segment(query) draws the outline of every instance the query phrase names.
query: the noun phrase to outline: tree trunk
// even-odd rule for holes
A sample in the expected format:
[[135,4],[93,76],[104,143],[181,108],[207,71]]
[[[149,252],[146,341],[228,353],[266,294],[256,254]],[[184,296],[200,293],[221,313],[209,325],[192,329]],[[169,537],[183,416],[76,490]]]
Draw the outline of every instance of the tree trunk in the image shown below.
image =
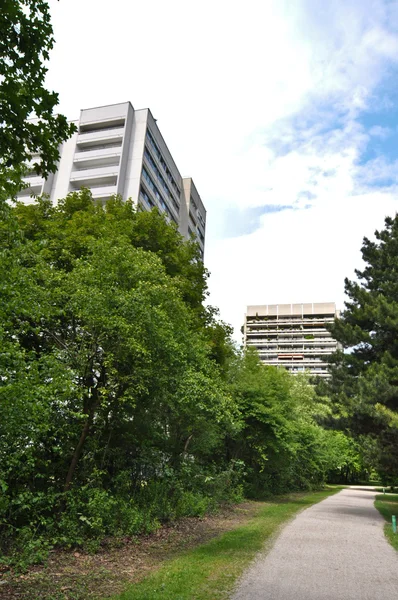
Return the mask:
[[193,437],[193,434],[190,434],[185,443],[184,448],[183,455],[187,454],[189,444]]
[[350,468],[349,470],[349,466],[346,467],[345,481],[346,485],[348,482],[349,474]]
[[93,418],[93,410],[88,416],[81,433],[79,441],[75,449],[69,468],[65,482],[64,487],[64,492],[67,492],[70,488],[71,484],[76,468],[79,459],[86,439],[88,435],[89,431]]

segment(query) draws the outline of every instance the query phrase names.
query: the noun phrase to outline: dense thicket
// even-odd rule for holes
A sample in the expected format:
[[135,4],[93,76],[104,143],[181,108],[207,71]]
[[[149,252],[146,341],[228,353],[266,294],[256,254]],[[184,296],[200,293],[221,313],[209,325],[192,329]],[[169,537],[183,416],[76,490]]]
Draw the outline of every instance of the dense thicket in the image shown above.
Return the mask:
[[356,270],[357,281],[345,280],[345,290],[349,300],[340,319],[336,321],[331,331],[347,352],[339,352],[333,358],[332,377],[327,392],[332,399],[341,426],[348,428],[358,435],[365,435],[369,437],[368,445],[373,443],[373,454],[376,465],[385,482],[394,483],[398,478],[398,462],[397,458],[398,438],[398,217],[385,219],[385,229],[375,232],[375,242],[365,238],[362,247],[362,257],[365,264],[363,270]]
[[256,354],[238,352],[231,341],[231,329],[217,319],[216,310],[203,306],[207,291],[207,275],[195,244],[183,240],[173,224],[168,224],[159,212],[137,212],[130,203],[114,198],[103,207],[94,203],[88,190],[70,195],[55,207],[45,199],[11,209],[1,222],[0,289],[0,541],[4,554],[23,550],[28,556],[40,557],[43,548],[52,544],[95,544],[108,535],[130,535],[156,527],[160,521],[182,515],[198,515],[221,502],[247,495],[253,496],[320,485],[329,473],[339,478],[348,468],[353,472],[362,470],[356,447],[341,433],[324,430],[319,423],[331,412],[327,400],[317,399],[306,378],[292,377],[285,371],[261,365]]

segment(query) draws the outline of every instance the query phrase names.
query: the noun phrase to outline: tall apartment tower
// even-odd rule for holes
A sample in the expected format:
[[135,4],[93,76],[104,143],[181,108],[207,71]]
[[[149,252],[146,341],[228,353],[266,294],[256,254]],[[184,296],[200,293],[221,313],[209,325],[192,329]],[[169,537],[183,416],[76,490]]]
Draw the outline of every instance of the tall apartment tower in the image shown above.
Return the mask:
[[252,347],[257,349],[261,361],[265,364],[284,367],[294,373],[307,371],[312,375],[325,378],[329,376],[325,358],[337,350],[338,344],[327,330],[326,325],[333,322],[339,314],[336,310],[335,303],[309,303],[303,304],[255,305],[247,307],[244,329],[244,347]]
[[206,211],[192,179],[182,177],[149,109],[135,110],[130,102],[82,110],[79,121],[75,121],[77,132],[61,146],[57,171],[46,180],[31,172],[25,179],[28,186],[17,197],[29,203],[31,195],[48,194],[54,203],[68,194],[83,187],[91,189],[94,201],[103,203],[117,193],[125,200],[131,198],[135,204],[146,210],[156,207],[166,215],[167,219],[176,223],[181,234],[187,238],[195,235],[203,256],[205,239]]

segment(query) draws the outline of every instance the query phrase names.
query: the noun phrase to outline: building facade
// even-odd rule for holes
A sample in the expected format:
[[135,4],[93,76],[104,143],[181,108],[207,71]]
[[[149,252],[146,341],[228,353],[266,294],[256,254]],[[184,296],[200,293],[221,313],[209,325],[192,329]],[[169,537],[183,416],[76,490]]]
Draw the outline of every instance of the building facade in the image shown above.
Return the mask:
[[337,350],[339,344],[332,337],[326,326],[334,321],[339,314],[334,303],[309,303],[301,304],[259,305],[248,306],[244,326],[244,347],[252,347],[256,349],[262,362],[269,365],[281,366],[294,373],[307,372],[314,376],[325,377],[329,376],[327,365],[325,358]]
[[[188,239],[194,234],[203,255],[205,242],[206,210],[191,178],[183,178],[176,165],[149,109],[135,110],[130,102],[82,110],[79,121],[75,121],[77,132],[61,146],[57,171],[46,179],[39,177],[32,170],[25,179],[27,186],[17,197],[28,203],[33,195],[47,194],[54,203],[68,194],[84,187],[90,189],[95,201],[103,203],[117,193],[125,200],[131,198],[135,204],[146,210],[156,207],[170,220],[176,223],[181,234]],[[32,163],[36,162],[33,155]]]

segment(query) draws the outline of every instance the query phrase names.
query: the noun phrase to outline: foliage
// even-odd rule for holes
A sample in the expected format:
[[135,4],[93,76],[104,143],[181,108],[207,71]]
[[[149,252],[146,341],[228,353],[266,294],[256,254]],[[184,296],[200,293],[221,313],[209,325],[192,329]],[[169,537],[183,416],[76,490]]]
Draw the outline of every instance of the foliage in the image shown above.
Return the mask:
[[[228,458],[238,458],[243,461],[247,475],[245,481],[245,490],[247,495],[255,497],[294,490],[317,488],[335,471],[345,464],[343,456],[339,455],[338,442],[342,442],[340,435],[334,432],[325,431],[319,421],[331,412],[327,400],[317,398],[314,390],[304,375],[293,376],[284,370],[262,365],[256,353],[249,349],[242,357],[238,357],[230,375],[232,392],[240,412],[242,425],[240,431],[227,441]],[[340,434],[344,441],[349,444],[344,435]],[[352,451],[352,461],[356,454]]]
[[378,448],[377,467],[385,482],[392,483],[398,476],[398,469],[395,455],[398,441],[398,305],[397,297],[398,287],[398,217],[385,219],[385,229],[375,232],[375,242],[365,238],[362,247],[362,255],[365,265],[363,271],[356,270],[358,281],[345,280],[345,289],[349,300],[340,319],[336,320],[332,328],[332,334],[348,352],[339,352],[333,359],[332,378],[328,391],[338,409],[342,426],[350,428],[355,434],[366,434],[377,440]]
[[194,243],[184,241],[174,225],[169,225],[158,211],[143,213],[116,197],[103,206],[93,203],[89,190],[71,194],[53,207],[45,197],[27,206],[18,203],[10,212],[0,234],[4,243],[0,261],[0,482],[0,546],[9,561],[42,560],[49,548],[56,544],[68,547],[83,545],[95,551],[104,537],[130,535],[153,530],[161,523],[184,516],[200,516],[224,502],[235,502],[247,494],[254,496],[317,487],[341,467],[344,442],[338,434],[325,431],[319,422],[331,412],[327,400],[317,399],[306,378],[262,365],[255,353],[237,351],[231,339],[231,328],[218,319],[217,310],[203,305],[207,292],[207,275]]
[[[210,317],[201,302],[206,290],[206,272],[198,261],[196,245],[186,241],[156,211],[146,216],[116,198],[104,208],[94,205],[88,192],[73,194],[53,208],[45,198],[30,206],[19,205],[11,212],[19,227],[18,236],[3,235],[8,244],[1,260],[1,326],[0,333],[2,378],[0,388],[0,480],[2,488],[0,537],[5,551],[11,547],[17,531],[17,546],[35,547],[25,542],[33,530],[36,537],[43,532],[54,542],[72,545],[107,535],[146,530],[162,520],[188,514],[199,514],[234,492],[221,480],[229,465],[213,465],[211,456],[232,424],[236,411],[219,371],[211,335],[216,325],[205,329]],[[158,242],[144,242],[144,231],[157,230]],[[163,242],[168,251],[159,251]]]
[[[45,78],[47,70],[45,64],[54,45],[53,31],[50,19],[48,3],[43,0],[3,0],[0,15],[0,77],[1,81],[0,96],[0,194],[2,198],[12,197],[21,189],[25,163],[34,155],[39,155],[39,160],[34,163],[34,170],[45,177],[50,172],[54,172],[59,155],[58,146],[75,131],[75,126],[68,123],[64,115],[53,115],[53,109],[58,103],[58,95],[45,89]],[[38,118],[34,122],[27,119],[33,114]]]

